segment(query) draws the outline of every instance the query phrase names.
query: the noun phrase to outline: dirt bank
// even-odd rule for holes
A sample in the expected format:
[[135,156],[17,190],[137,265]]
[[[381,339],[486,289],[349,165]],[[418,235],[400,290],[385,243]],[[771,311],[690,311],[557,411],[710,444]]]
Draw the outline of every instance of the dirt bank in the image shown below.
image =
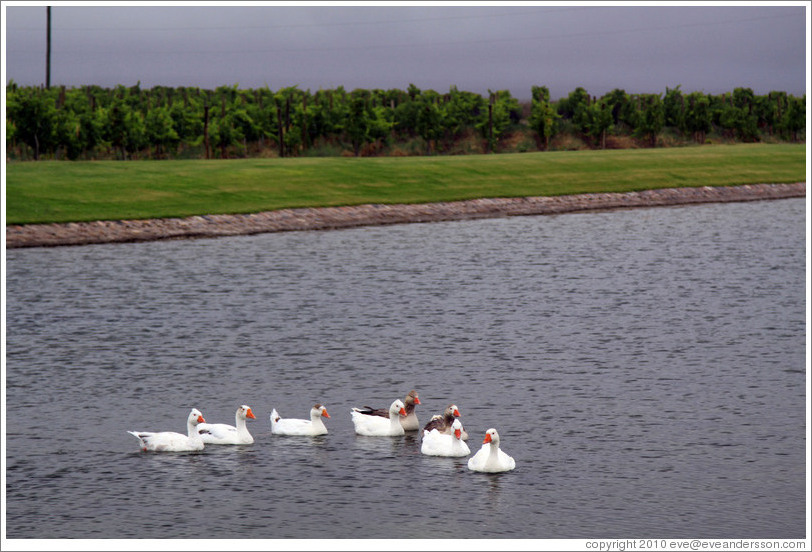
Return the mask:
[[411,205],[384,205],[378,204],[341,207],[289,209],[242,215],[213,215],[144,220],[104,221],[56,224],[10,225],[6,227],[6,248],[75,245],[241,235],[269,232],[336,229],[363,226],[418,222],[446,221],[509,216],[555,214],[593,210],[722,202],[730,202],[805,197],[805,182],[792,184],[763,184],[727,187],[674,188],[625,193],[604,193],[549,197],[500,198]]

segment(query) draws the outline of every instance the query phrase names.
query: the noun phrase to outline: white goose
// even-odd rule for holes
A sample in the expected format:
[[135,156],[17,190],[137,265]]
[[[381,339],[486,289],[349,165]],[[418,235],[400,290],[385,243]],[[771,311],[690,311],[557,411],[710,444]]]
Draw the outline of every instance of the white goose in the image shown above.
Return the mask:
[[187,419],[187,435],[175,432],[147,432],[127,431],[139,439],[142,451],[172,452],[179,452],[198,451],[204,449],[204,443],[197,431],[196,425],[206,422],[200,411],[196,409],[192,409]]
[[[412,389],[406,396],[404,400],[404,405],[406,413],[405,417],[400,416],[400,422],[405,431],[416,431],[420,429],[419,422],[415,410],[415,406],[421,403],[417,391]],[[374,409],[368,406],[358,409],[361,414],[369,415],[373,415],[385,418],[389,418],[389,410],[384,408]]]
[[300,419],[282,419],[274,408],[270,416],[272,434],[299,436],[313,436],[327,434],[328,430],[320,417],[331,418],[324,406],[320,404],[316,404],[310,411],[310,420]]
[[400,417],[405,417],[406,413],[404,405],[402,401],[397,399],[390,406],[388,419],[383,417],[363,413],[362,409],[353,407],[351,413],[356,433],[360,435],[369,436],[398,436],[406,434],[400,421]]
[[247,429],[246,422],[247,418],[254,419],[256,418],[250,407],[246,405],[242,405],[236,412],[235,419],[236,426],[220,423],[215,424],[203,423],[198,424],[197,430],[205,444],[233,445],[252,444],[254,439]]
[[442,433],[434,429],[424,435],[421,446],[421,453],[433,456],[460,457],[470,455],[470,450],[467,445],[462,439],[462,432],[463,428],[461,422],[456,418],[452,424],[452,429],[453,433],[450,435]]
[[468,468],[473,471],[492,473],[509,471],[515,469],[515,460],[504,452],[499,448],[500,438],[495,428],[489,428],[486,433],[481,449],[472,457],[468,461]]

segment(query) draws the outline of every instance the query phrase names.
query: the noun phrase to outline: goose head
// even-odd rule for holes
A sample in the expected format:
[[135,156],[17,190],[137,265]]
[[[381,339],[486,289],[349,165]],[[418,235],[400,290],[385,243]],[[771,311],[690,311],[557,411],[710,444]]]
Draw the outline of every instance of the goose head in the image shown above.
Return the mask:
[[494,446],[498,446],[500,441],[499,435],[496,429],[491,428],[486,431],[486,434],[482,444],[492,443]]
[[193,426],[195,426],[201,423],[205,423],[205,419],[203,417],[201,412],[197,409],[193,408],[188,416],[187,423]]
[[415,390],[411,390],[407,395],[405,399],[405,404],[407,405],[412,404],[416,405],[421,403],[420,402],[417,391]]
[[461,439],[462,435],[462,426],[461,422],[457,419],[455,419],[451,426],[453,430],[454,437],[459,440]]
[[390,418],[395,418],[395,416],[407,416],[404,403],[399,399],[394,401],[391,405],[389,410]]
[[256,419],[255,415],[254,415],[250,406],[246,405],[241,405],[236,414],[242,419],[250,418],[252,419]]
[[444,413],[445,417],[449,418],[452,417],[460,417],[461,415],[458,408],[455,404],[450,404],[446,409]]
[[331,418],[327,411],[325,406],[319,404],[315,404],[311,410],[311,419],[316,419],[320,417]]

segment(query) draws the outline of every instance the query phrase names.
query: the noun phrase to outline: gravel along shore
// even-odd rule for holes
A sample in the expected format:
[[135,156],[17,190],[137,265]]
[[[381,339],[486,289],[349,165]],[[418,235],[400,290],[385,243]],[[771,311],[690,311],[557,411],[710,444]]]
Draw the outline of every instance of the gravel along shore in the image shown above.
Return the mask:
[[83,222],[52,224],[6,225],[6,248],[78,245],[243,235],[271,232],[338,229],[365,226],[421,222],[447,221],[512,216],[542,215],[601,210],[722,202],[732,202],[805,197],[805,182],[791,184],[762,184],[738,186],[671,188],[624,193],[602,193],[547,197],[498,198],[422,204],[374,204],[340,207],[285,209],[251,214],[195,216],[183,218]]

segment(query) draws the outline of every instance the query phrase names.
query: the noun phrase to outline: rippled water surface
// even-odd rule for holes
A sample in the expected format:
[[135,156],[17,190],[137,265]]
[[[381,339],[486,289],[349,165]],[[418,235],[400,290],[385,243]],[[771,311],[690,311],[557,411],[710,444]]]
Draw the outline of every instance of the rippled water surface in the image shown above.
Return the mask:
[[[7,251],[7,537],[12,538],[117,537],[264,538],[499,538],[682,537],[804,538],[805,499],[804,406],[805,397],[805,200],[792,200],[278,234],[206,240]],[[386,406],[412,388],[419,390],[421,423],[455,401],[476,451],[488,426],[500,430],[503,449],[516,459],[517,470],[496,476],[469,472],[464,460],[423,456],[416,437],[374,438],[355,436],[349,414],[352,405]],[[209,421],[233,423],[235,409],[249,403],[258,417],[249,426],[257,441],[246,447],[209,447],[197,454],[142,454],[128,430],[183,430],[188,410],[197,406]],[[318,439],[271,436],[268,415],[273,407],[286,417],[304,417],[315,401],[327,405],[329,434]]]

